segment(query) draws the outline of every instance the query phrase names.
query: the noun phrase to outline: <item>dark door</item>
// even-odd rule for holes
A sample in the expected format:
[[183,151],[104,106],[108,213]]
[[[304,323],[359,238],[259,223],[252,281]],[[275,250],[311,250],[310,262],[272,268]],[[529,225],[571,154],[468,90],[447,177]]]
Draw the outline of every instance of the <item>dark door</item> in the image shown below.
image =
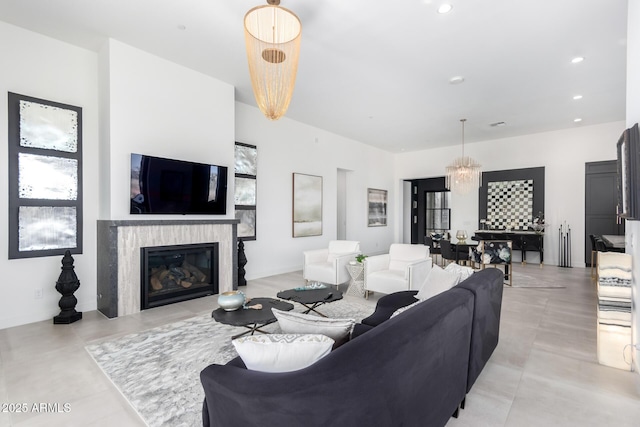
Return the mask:
[[590,267],[591,255],[591,246],[590,235],[625,235],[624,220],[619,220],[616,213],[617,199],[617,161],[607,161],[586,163],[585,202],[585,262]]

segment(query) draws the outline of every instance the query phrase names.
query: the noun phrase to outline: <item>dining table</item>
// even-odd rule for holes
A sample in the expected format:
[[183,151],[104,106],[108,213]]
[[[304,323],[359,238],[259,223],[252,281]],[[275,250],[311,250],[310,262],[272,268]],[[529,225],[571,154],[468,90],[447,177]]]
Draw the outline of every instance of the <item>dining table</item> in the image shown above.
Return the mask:
[[467,262],[469,259],[469,248],[478,246],[478,242],[463,240],[465,241],[459,240],[455,244],[452,240],[451,244],[452,250],[455,254],[456,259],[455,262],[459,264],[459,261],[463,261]]
[[601,238],[607,249],[607,250],[615,252],[625,252],[626,246],[625,235],[602,235]]

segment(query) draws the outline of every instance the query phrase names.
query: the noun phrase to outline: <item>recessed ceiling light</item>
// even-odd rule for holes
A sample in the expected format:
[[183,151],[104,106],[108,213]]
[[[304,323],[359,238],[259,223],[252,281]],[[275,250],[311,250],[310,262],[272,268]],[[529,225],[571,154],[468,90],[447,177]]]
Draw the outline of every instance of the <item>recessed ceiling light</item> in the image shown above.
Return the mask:
[[449,83],[452,84],[459,84],[464,82],[465,80],[463,76],[455,76],[451,78],[450,77]]
[[439,6],[438,11],[438,13],[443,14],[449,13],[452,9],[452,5],[446,3]]
[[574,121],[576,123],[578,123],[582,121],[582,119],[580,118],[575,118]]
[[573,100],[579,100],[583,98],[583,96],[581,95],[575,95],[574,97],[573,95]]
[[579,63],[583,61],[584,61],[584,57],[576,57],[572,59],[571,62],[575,64]]

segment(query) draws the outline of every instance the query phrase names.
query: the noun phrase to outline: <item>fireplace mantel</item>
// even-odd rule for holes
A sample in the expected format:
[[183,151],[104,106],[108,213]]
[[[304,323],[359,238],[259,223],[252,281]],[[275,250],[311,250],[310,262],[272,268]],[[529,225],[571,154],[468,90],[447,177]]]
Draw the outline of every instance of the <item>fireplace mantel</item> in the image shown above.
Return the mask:
[[97,227],[97,274],[97,306],[99,311],[111,318],[140,312],[140,251],[141,247],[215,242],[219,242],[219,291],[223,292],[237,289],[237,229],[238,219],[221,220],[97,220]]

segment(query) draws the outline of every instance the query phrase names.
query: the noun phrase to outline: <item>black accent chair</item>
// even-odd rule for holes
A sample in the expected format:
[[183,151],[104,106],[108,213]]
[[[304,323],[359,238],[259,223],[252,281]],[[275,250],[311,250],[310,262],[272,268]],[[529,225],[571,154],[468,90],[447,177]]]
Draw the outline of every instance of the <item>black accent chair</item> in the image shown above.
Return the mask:
[[458,263],[461,261],[465,261],[465,265],[469,260],[469,256],[467,247],[465,245],[465,251],[458,250],[454,251],[450,241],[444,239],[440,241],[441,257],[446,260]]
[[598,272],[597,271],[595,262],[597,262],[597,257],[596,240],[596,236],[592,234],[589,235],[589,236],[591,244],[591,258],[590,262],[591,270],[591,277],[594,278],[594,271]]
[[435,243],[432,237],[428,236],[425,236],[424,240],[424,244],[430,248],[429,250],[430,254],[434,255],[433,260],[434,258],[434,263],[436,263],[437,257],[439,254],[441,257],[441,250],[440,246]]
[[451,244],[449,240],[444,239],[440,241],[441,256],[443,260],[443,265],[445,264],[445,260],[453,262],[457,261],[456,260],[456,256],[452,249]]

